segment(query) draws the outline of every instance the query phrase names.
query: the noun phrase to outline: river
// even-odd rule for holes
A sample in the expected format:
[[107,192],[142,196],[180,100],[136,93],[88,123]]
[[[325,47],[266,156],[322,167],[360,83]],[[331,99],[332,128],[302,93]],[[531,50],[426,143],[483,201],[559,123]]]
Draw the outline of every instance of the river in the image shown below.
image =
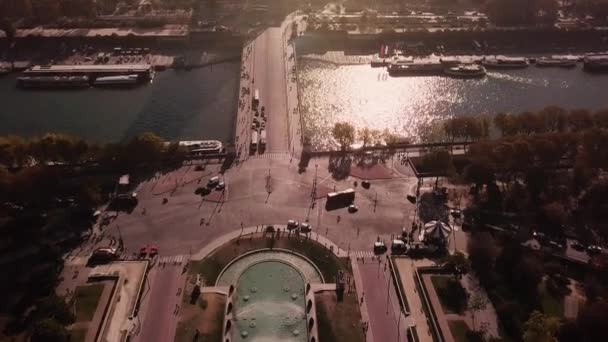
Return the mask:
[[15,134],[27,136],[41,135],[47,132],[59,132],[71,134],[96,142],[115,142],[122,141],[143,132],[151,131],[168,140],[203,139],[215,139],[225,142],[230,141],[233,137],[239,82],[239,63],[226,63],[189,71],[179,71],[169,70],[157,73],[153,83],[130,89],[102,89],[92,88],[81,90],[23,90],[15,87],[17,74],[0,77],[0,135]]
[[349,121],[357,128],[366,127],[382,130],[387,130],[419,141],[434,122],[445,118],[464,115],[495,114],[501,112],[518,112],[539,110],[549,105],[555,105],[570,109],[582,108],[592,110],[608,107],[608,75],[589,74],[583,71],[581,65],[574,69],[546,68],[531,67],[517,70],[490,70],[484,79],[454,79],[446,77],[390,77],[384,68],[372,68],[368,65],[337,66],[323,62],[301,59],[298,65],[301,104],[305,125],[305,134],[309,137],[314,148],[322,148],[332,145],[331,129],[336,121]]

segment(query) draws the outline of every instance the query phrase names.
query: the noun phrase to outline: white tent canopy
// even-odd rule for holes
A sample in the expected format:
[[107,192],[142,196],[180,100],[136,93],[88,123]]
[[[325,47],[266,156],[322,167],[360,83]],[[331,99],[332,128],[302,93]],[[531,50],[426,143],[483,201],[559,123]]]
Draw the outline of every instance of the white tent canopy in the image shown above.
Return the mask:
[[452,232],[452,227],[445,223],[441,221],[430,221],[424,225],[424,227],[420,234],[420,241],[427,241],[431,240],[438,241],[448,241],[449,236]]

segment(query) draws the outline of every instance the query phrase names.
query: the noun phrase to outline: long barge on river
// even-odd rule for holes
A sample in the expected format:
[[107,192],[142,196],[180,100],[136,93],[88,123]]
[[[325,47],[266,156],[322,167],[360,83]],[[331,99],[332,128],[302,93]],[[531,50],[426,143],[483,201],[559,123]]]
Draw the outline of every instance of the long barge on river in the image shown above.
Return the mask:
[[[149,64],[116,64],[112,65],[36,65],[26,69],[18,80],[18,85],[24,87],[47,87],[51,88],[58,87],[65,87],[65,84],[71,83],[78,84],[79,88],[86,86],[82,80],[86,78],[88,81],[88,85],[95,85],[98,83],[106,85],[114,84],[119,85],[124,85],[124,82],[109,82],[115,79],[129,79],[129,83],[134,80],[139,84],[151,81],[155,73],[153,66]],[[102,82],[96,82],[99,78]]]

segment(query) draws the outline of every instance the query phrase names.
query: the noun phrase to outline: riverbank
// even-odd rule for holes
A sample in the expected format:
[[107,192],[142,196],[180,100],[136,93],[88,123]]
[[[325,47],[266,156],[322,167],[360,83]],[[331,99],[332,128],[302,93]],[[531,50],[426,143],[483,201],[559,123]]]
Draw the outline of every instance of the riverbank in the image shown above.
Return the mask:
[[405,32],[391,32],[390,30],[380,33],[367,34],[351,33],[347,31],[309,31],[295,40],[298,55],[315,54],[322,54],[328,51],[345,51],[347,55],[368,55],[376,53],[381,45],[390,45],[400,47],[407,55],[416,56],[426,56],[431,54],[458,55],[533,54],[581,54],[589,52],[598,52],[608,50],[608,40],[606,30],[594,29],[579,29],[567,30],[540,28],[499,28],[482,30],[409,30]]

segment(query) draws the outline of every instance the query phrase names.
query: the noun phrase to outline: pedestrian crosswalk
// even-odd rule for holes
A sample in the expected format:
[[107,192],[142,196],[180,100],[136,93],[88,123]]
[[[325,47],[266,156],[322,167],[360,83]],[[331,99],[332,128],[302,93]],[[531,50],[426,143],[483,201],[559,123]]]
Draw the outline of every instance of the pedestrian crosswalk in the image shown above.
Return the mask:
[[292,156],[288,153],[278,152],[271,152],[273,153],[268,153],[258,154],[250,157],[250,158],[255,159],[288,159]]
[[170,264],[171,263],[176,264],[180,264],[185,263],[189,260],[187,255],[175,255],[173,256],[165,256],[159,257],[158,262],[159,264],[166,263]]
[[375,256],[373,252],[371,251],[352,251],[351,250],[350,255],[356,258],[371,258]]

